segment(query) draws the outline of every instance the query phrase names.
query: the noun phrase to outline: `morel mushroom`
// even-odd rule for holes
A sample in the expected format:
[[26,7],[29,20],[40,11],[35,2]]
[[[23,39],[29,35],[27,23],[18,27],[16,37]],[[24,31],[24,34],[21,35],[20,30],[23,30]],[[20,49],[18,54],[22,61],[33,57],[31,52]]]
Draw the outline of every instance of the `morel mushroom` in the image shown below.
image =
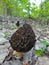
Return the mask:
[[11,46],[13,49],[14,50],[19,53],[21,53],[18,55],[17,53],[17,56],[21,56],[21,55],[22,52],[22,56],[25,52],[29,52],[27,51],[31,50],[32,47],[34,47],[36,40],[34,31],[33,31],[31,26],[30,25],[25,23],[22,27],[21,27],[12,35],[10,40],[9,41],[11,45]]

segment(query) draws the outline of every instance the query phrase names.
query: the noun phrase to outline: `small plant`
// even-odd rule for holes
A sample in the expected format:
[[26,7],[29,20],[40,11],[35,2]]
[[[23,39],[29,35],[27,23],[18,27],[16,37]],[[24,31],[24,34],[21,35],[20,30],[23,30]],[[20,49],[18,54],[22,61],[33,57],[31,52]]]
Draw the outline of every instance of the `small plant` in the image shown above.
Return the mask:
[[17,28],[15,24],[12,24],[11,27],[12,29],[16,29]]
[[[40,50],[36,50],[36,52],[35,52],[37,56],[41,56],[43,54],[47,54],[48,52],[46,49],[42,48],[38,49]],[[48,42],[45,40],[42,41],[42,42],[46,47],[49,46],[49,42]]]
[[6,38],[10,36],[10,35],[7,31],[5,32],[4,33],[4,37]]
[[42,42],[45,46],[49,46],[49,42],[45,40],[42,41]]
[[37,56],[42,56],[40,55],[44,52],[40,49],[39,50],[35,50],[37,51],[35,52]]

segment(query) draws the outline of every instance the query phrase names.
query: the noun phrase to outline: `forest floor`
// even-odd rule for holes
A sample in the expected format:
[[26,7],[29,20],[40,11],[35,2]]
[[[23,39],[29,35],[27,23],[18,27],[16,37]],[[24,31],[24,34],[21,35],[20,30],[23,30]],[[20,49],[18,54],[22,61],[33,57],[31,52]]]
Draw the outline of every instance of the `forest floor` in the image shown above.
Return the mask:
[[[49,53],[49,46],[47,47],[41,43],[43,42],[41,41],[46,40],[48,43],[49,41],[49,26],[45,25],[46,26],[41,26],[37,23],[34,23],[34,21],[31,25],[35,33],[36,37],[37,40],[35,45],[35,49],[32,48],[29,52],[25,53],[24,58],[23,56],[23,60],[15,59],[16,58],[12,56],[12,50],[10,46],[9,39],[11,36],[19,27],[16,27],[15,23],[10,22],[6,23],[8,22],[0,22],[0,64],[3,65],[49,65],[49,54],[46,55],[44,54],[40,56],[38,56],[35,54],[35,50],[39,50],[39,48],[43,48],[48,50]],[[22,25],[24,24],[20,24],[20,26]],[[10,54],[9,55],[9,53],[10,53]]]

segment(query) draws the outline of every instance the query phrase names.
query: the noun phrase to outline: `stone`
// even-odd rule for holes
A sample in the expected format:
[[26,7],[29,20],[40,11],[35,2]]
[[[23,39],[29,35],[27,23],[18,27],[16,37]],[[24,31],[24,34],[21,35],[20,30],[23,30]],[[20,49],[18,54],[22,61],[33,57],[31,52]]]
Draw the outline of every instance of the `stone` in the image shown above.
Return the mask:
[[41,43],[41,42],[37,40],[35,46],[35,50],[40,50],[38,49],[44,48],[45,50],[46,46]]
[[5,58],[9,53],[8,49],[1,49],[0,52],[0,64],[2,64],[5,59]]
[[0,37],[4,37],[4,33],[0,31]]
[[23,62],[27,62],[26,63],[28,62],[29,65],[33,64],[34,65],[36,63],[37,57],[35,54],[35,50],[33,50],[33,47],[30,51],[25,54],[23,58]]
[[6,61],[1,65],[22,65],[22,63],[18,60],[15,60],[11,61]]
[[49,53],[49,47],[48,45],[47,50]]
[[5,44],[3,43],[8,42],[8,40],[2,37],[0,37],[0,44]]
[[49,65],[49,58],[45,56],[41,57],[38,57],[38,59],[35,65]]
[[49,39],[46,37],[43,38],[49,43]]
[[39,28],[36,29],[38,30],[36,31],[41,32],[41,29]]

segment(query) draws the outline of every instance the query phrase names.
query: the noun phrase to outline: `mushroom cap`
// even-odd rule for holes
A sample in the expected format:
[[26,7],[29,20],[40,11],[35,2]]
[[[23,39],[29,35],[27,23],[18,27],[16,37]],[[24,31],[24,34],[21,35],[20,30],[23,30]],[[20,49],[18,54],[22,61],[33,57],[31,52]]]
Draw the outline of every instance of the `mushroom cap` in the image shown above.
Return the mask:
[[25,24],[21,27],[12,35],[10,40],[9,41],[11,45],[12,48],[18,52],[28,52],[30,49],[31,51],[31,49],[35,44],[36,41],[35,34],[30,25],[29,24]]

